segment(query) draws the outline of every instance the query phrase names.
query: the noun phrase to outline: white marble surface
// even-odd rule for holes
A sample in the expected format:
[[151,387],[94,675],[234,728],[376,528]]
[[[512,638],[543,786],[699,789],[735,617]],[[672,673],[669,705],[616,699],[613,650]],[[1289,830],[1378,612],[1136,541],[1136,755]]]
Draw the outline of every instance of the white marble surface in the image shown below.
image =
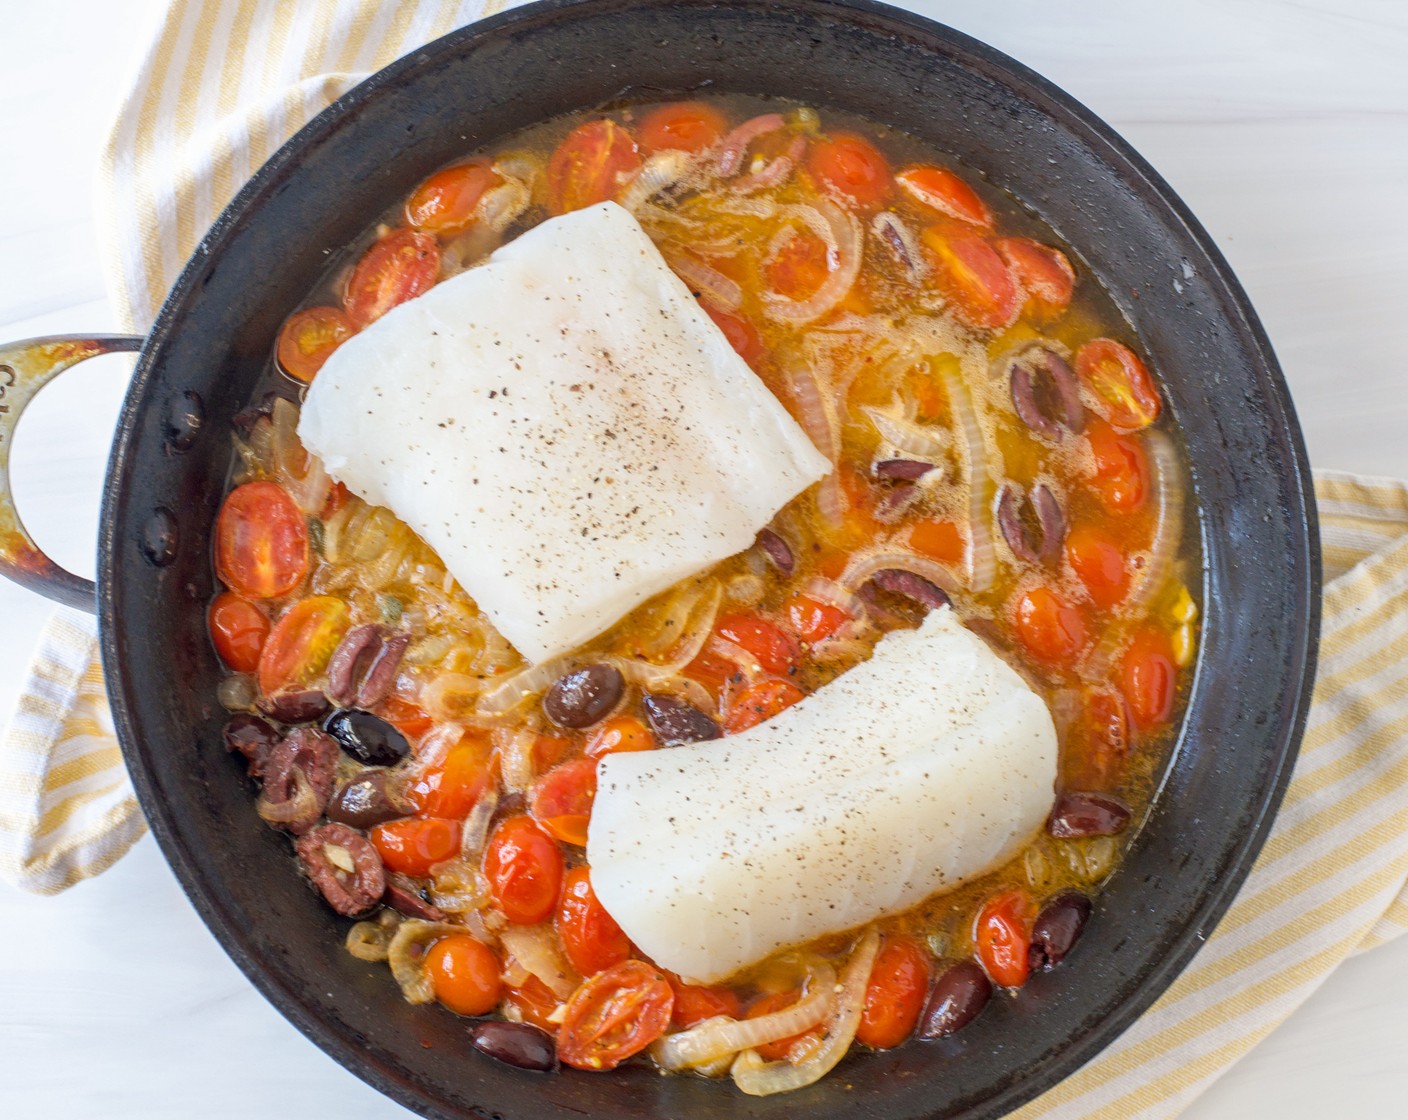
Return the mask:
[[[1286,369],[1317,466],[1408,476],[1408,315],[1408,4],[1395,0],[1202,0],[1163,4],[911,0],[911,6],[984,39],[1055,80],[1116,126],[1181,193],[1232,262],[1252,296]],[[199,1116],[219,1120],[277,1114],[357,1120],[407,1115],[323,1056],[254,993],[196,918],[150,838],[110,873],[55,899],[32,898],[0,885],[0,1116],[76,1120]],[[101,137],[159,13],[160,0],[0,0],[0,339],[114,328],[94,255],[91,198]],[[1184,1114],[1192,1120],[1310,1119],[1332,1114],[1404,1115],[1408,1098],[1408,939],[1346,963],[1300,1011]],[[100,476],[127,359],[108,358],[61,380],[27,418],[16,455],[23,514],[51,555],[90,575]],[[0,587],[0,711],[8,711],[30,647],[50,608],[42,600],[6,585]]]

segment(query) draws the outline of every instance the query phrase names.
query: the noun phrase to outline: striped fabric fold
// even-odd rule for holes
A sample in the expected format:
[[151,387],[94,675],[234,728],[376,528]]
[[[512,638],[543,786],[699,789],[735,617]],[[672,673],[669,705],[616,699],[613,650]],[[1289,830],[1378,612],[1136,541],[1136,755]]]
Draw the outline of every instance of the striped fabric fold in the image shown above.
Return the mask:
[[[1022,1120],[1151,1120],[1172,1117],[1300,1005],[1347,955],[1375,947],[1408,929],[1408,484],[1323,472],[1316,474],[1326,581],[1319,680],[1301,756],[1272,834],[1232,907],[1189,968],[1135,1025],[1083,1069],[1014,1114]],[[367,74],[457,26],[507,6],[502,0],[295,0],[175,0],[117,121],[105,152],[99,227],[113,300],[129,329],[142,330],[151,324],[167,290],[211,222],[247,178],[299,127]],[[27,889],[51,894],[106,869],[145,829],[118,753],[103,693],[92,621],[64,610],[49,624],[0,747],[0,876]]]

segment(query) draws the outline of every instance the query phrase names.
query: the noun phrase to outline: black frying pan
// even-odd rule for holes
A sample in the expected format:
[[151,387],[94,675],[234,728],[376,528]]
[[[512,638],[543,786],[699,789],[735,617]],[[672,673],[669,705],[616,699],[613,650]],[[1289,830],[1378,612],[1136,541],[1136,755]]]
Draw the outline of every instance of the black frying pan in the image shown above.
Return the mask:
[[[366,1080],[425,1116],[552,1120],[583,1117],[993,1117],[1029,1099],[1094,1055],[1155,999],[1196,951],[1251,866],[1289,776],[1313,681],[1319,593],[1318,546],[1306,457],[1284,384],[1262,329],[1220,253],[1164,182],[1105,125],[1037,75],[979,43],[915,16],[866,2],[733,0],[550,0],[474,25],[413,53],[359,86],[300,132],[241,192],[186,267],[145,344],[117,432],[105,496],[96,592],[110,695],[127,762],[154,833],[201,916],[251,980],[314,1041]],[[1104,284],[1155,366],[1191,459],[1204,555],[1204,629],[1188,712],[1157,804],[1066,967],[1030,980],[1018,1000],[1000,1000],[953,1039],[849,1057],[829,1078],[801,1092],[756,1101],[726,1085],[626,1068],[613,1076],[522,1074],[471,1051],[463,1021],[435,1007],[410,1008],[380,966],[358,963],[340,947],[345,927],[300,880],[283,839],[257,820],[241,768],[221,748],[215,688],[222,672],[205,635],[204,609],[214,591],[209,535],[229,467],[229,426],[263,371],[281,321],[318,279],[326,259],[435,167],[546,116],[611,100],[710,88],[789,97],[867,115],[950,151],[1028,207],[1073,247]],[[3,468],[17,412],[45,379],[89,353],[134,345],[129,339],[0,350],[0,571],[68,602],[93,605],[93,589],[43,558],[15,517]]]

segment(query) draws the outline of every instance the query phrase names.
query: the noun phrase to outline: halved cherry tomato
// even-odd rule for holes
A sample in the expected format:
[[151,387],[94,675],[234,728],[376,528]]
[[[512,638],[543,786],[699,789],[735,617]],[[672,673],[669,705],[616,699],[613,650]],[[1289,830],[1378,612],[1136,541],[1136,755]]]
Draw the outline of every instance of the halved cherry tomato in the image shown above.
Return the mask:
[[491,835],[485,852],[484,869],[496,905],[510,921],[520,924],[534,924],[548,918],[556,907],[564,871],[563,857],[555,841],[548,836],[531,817],[519,815],[501,821]]
[[1146,624],[1135,631],[1122,660],[1122,685],[1135,726],[1144,730],[1167,722],[1171,716],[1176,690],[1177,674],[1170,636],[1165,630]]
[[499,960],[493,949],[468,934],[452,934],[435,942],[426,955],[424,968],[432,983],[436,999],[451,1011],[464,1016],[476,1016],[488,1014],[498,1005],[502,990]]
[[265,695],[271,695],[286,686],[306,683],[323,670],[349,627],[350,609],[342,600],[329,596],[315,596],[298,602],[279,618],[263,647],[257,671],[259,686]]
[[532,752],[534,771],[541,774],[556,766],[573,747],[576,741],[572,738],[562,735],[540,733],[535,737]]
[[910,531],[909,547],[922,555],[945,564],[962,565],[966,555],[966,541],[960,528],[954,522],[940,521],[919,521],[914,523]]
[[828,637],[850,620],[850,615],[843,609],[833,604],[821,601],[799,592],[787,600],[783,608],[790,625],[802,641],[812,643],[820,641]]
[[1061,753],[1061,784],[1063,788],[1084,791],[1100,791],[1114,789],[1122,779],[1130,747],[1128,705],[1123,695],[1114,689],[1102,688],[1087,694],[1081,718],[1068,734]]
[[412,745],[434,725],[433,719],[421,707],[408,702],[393,694],[381,703],[378,712],[380,716],[399,730]]
[[226,498],[217,517],[215,529],[215,564],[217,577],[233,591],[251,599],[279,597],[292,591],[303,578],[309,564],[309,546],[305,519],[291,496],[277,483],[257,480],[235,488]]
[[708,299],[700,299],[700,305],[707,315],[722,331],[734,350],[749,366],[757,366],[766,352],[760,336],[754,327],[745,319],[738,315],[717,308]]
[[986,901],[976,917],[973,936],[978,959],[994,983],[1007,988],[1020,988],[1028,976],[1031,929],[1037,913],[1034,901],[1025,890],[1012,889],[993,896]]
[[507,987],[504,997],[504,1003],[518,1012],[521,1020],[532,1024],[555,1036],[558,1029],[556,1015],[562,1003],[541,980],[530,974],[520,987]]
[[675,977],[669,977],[674,996],[672,1025],[680,1030],[721,1015],[736,1019],[742,1016],[742,1006],[739,997],[732,989],[725,987],[709,987],[686,984]]
[[396,306],[424,293],[436,282],[440,265],[440,254],[436,239],[428,233],[402,228],[391,231],[372,245],[357,263],[349,277],[344,303],[349,319],[358,328],[363,328]]
[[369,830],[369,837],[389,870],[417,878],[427,877],[435,865],[454,858],[460,851],[461,827],[460,821],[438,818],[407,819],[380,824]]
[[627,131],[614,121],[602,119],[581,124],[565,138],[551,156],[547,170],[548,202],[551,213],[558,215],[577,210],[614,198],[618,190],[639,171],[642,161],[635,142]]
[[639,146],[646,155],[669,150],[697,153],[712,147],[722,139],[728,124],[722,114],[707,104],[695,100],[662,105],[648,112],[638,125]]
[[654,749],[657,744],[650,730],[639,718],[629,715],[619,715],[605,721],[594,728],[585,745],[584,752],[589,759],[597,759],[607,754],[624,753]]
[[865,995],[864,1007],[856,1038],[864,1044],[875,1049],[891,1048],[905,1041],[914,1030],[928,994],[931,966],[930,955],[912,937],[886,936],[872,968]]
[[729,734],[736,734],[772,718],[787,708],[805,698],[805,693],[790,682],[776,679],[767,679],[752,685],[731,698],[723,722],[725,731]]
[[1098,607],[1107,610],[1122,600],[1128,592],[1130,577],[1123,551],[1101,531],[1083,523],[1071,529],[1067,536],[1066,549],[1071,565]]
[[1161,408],[1159,396],[1148,371],[1141,359],[1127,347],[1111,339],[1098,338],[1084,344],[1076,353],[1073,365],[1080,380],[1096,397],[1098,411],[1117,429],[1132,431],[1149,426],[1157,419]]
[[700,683],[717,699],[729,682],[738,683],[743,679],[741,672],[734,663],[705,650],[682,670],[682,674]]
[[896,181],[910,196],[923,205],[948,217],[968,223],[984,231],[990,231],[994,225],[991,210],[960,176],[946,169],[926,166],[906,169],[895,176]]
[[576,867],[566,874],[556,918],[556,929],[568,961],[582,976],[589,976],[619,964],[630,957],[630,941],[599,901],[591,885],[588,867]]
[[1087,435],[1095,463],[1094,489],[1106,508],[1117,513],[1133,512],[1143,506],[1148,488],[1149,468],[1146,454],[1138,435],[1119,435],[1106,424],[1094,420],[1087,425]]
[[1085,647],[1088,633],[1084,616],[1078,608],[1069,604],[1055,592],[1045,586],[1038,586],[1023,594],[1016,604],[1016,633],[1025,648],[1036,658],[1048,664],[1069,663]]
[[504,179],[487,160],[477,160],[436,172],[418,186],[405,203],[405,219],[407,224],[416,229],[444,236],[453,236],[470,228],[477,220],[480,201],[487,192],[501,185]]
[[1075,284],[1075,272],[1066,255],[1056,249],[1025,238],[999,238],[993,245],[1007,263],[1025,295],[1024,310],[1040,319],[1053,319],[1063,313],[1070,304]]
[[860,136],[848,133],[834,133],[828,138],[813,140],[807,155],[807,167],[828,193],[841,196],[863,209],[875,208],[889,195],[891,188],[890,167],[885,157],[871,142]]
[[416,816],[463,820],[495,780],[492,748],[486,735],[470,732],[449,750],[440,764],[423,769],[406,790],[407,799],[416,807]]
[[559,765],[537,779],[529,794],[529,811],[540,826],[558,840],[581,847],[585,847],[592,805],[597,791],[596,758],[580,758]]
[[764,270],[769,286],[782,296],[796,300],[804,300],[815,294],[828,277],[832,267],[829,248],[822,238],[809,230],[797,229],[778,249],[774,256],[767,261]]
[[565,1064],[585,1070],[609,1070],[641,1051],[662,1034],[670,1023],[673,1007],[673,991],[661,971],[639,960],[629,960],[588,978],[569,999],[558,1037],[558,1057]]
[[[760,1056],[768,1061],[780,1061],[786,1059],[793,1046],[804,1041],[815,1042],[820,1040],[823,1030],[821,1025],[791,1036],[760,1045],[756,1049]],[[800,989],[766,994],[751,1004],[745,1015],[746,1019],[757,1019],[791,1007],[802,997]]]
[[253,602],[229,591],[219,594],[211,605],[208,615],[209,630],[217,653],[229,668],[240,673],[251,673],[257,670],[261,652],[270,632],[271,624],[267,615]]
[[339,308],[319,306],[305,309],[289,317],[282,326],[276,345],[276,360],[285,373],[304,382],[310,382],[334,350],[355,333],[355,328],[345,313]]
[[715,630],[719,636],[747,651],[766,672],[781,676],[786,675],[795,670],[800,654],[795,640],[773,622],[754,614],[736,613],[718,619]]
[[1019,302],[1019,292],[1006,261],[983,239],[957,228],[928,227],[920,236],[931,252],[939,287],[953,303],[955,313],[961,321],[974,328],[991,329],[1007,325],[1016,314]]

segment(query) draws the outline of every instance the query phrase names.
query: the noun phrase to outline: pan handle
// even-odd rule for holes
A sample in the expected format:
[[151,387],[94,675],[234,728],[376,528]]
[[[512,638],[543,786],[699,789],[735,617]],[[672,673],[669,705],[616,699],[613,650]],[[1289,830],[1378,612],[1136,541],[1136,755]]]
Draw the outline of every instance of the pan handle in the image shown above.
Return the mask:
[[97,335],[84,338],[46,337],[0,346],[0,575],[63,604],[91,612],[96,612],[96,584],[59,567],[36,545],[21,521],[12,496],[9,462],[14,432],[25,408],[42,387],[59,374],[82,361],[101,354],[139,350],[145,340],[139,336]]

